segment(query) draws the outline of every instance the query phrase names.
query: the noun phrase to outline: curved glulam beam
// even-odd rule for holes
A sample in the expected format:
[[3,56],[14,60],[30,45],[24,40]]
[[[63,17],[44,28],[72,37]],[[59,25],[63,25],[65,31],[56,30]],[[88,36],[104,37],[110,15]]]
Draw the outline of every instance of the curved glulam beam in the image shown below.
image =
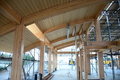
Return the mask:
[[53,16],[63,13],[73,10],[80,8],[82,8],[88,6],[94,5],[98,4],[107,3],[113,0],[76,0],[74,1],[73,1],[60,5],[50,8],[46,9],[42,11],[40,11],[34,14],[28,15],[30,16],[25,17],[25,22],[26,26],[28,24],[30,24],[38,20],[42,20],[50,17]]
[[56,52],[56,54],[75,54],[75,52],[69,52],[71,51],[67,52],[66,51],[62,52]]
[[[78,24],[86,23],[91,22],[95,20],[93,17],[89,17],[91,18],[87,18],[73,21],[69,22],[69,25],[72,26]],[[47,34],[54,31],[64,28],[68,27],[68,23],[64,23],[64,24],[59,25],[51,28],[44,31],[44,34]]]
[[71,46],[76,45],[73,43],[71,44],[67,44],[69,45],[62,46],[56,49],[58,50]]
[[30,45],[25,47],[24,50],[24,52],[26,52],[39,46],[40,46],[40,41],[36,42]]
[[58,45],[53,47],[57,48],[70,44],[74,43],[75,45],[75,41],[71,41],[61,44]]
[[39,40],[45,42],[46,45],[50,46],[50,42],[49,41],[46,37],[42,32],[43,31],[39,29],[37,24],[35,23],[32,24],[25,27],[32,32]]
[[0,3],[0,13],[13,22],[15,22],[19,24],[20,24],[21,20],[21,16],[16,12],[3,0],[1,0]]
[[[43,19],[51,17],[52,14],[52,16],[56,15],[66,12],[71,11],[69,10],[73,10],[77,8],[81,8],[83,7],[92,5],[97,4],[102,4],[101,7],[102,7],[106,5],[101,3],[106,3],[111,1],[113,0],[92,0],[86,1],[88,0],[83,1],[75,0],[76,1],[72,1],[61,5],[50,8],[43,11],[38,12],[25,17],[25,25],[26,25],[36,22],[38,20],[43,20]],[[21,16],[12,9],[6,2],[2,0],[2,2],[0,4],[0,12],[4,15],[9,19],[13,21],[18,23],[19,25],[21,18]],[[98,12],[94,18],[100,14],[101,10],[102,10],[104,9],[100,8]],[[13,31],[14,31],[14,29],[10,30]],[[9,32],[9,31],[5,33],[5,34]]]
[[0,37],[5,35],[15,30],[17,25],[15,23],[11,23],[9,24],[8,24],[4,26],[0,27]]
[[[65,40],[66,38],[66,36],[65,36],[58,38],[49,42],[52,44],[58,42],[62,40]],[[69,38],[76,37],[71,35],[70,35]],[[78,33],[77,32],[76,36],[82,35]]]

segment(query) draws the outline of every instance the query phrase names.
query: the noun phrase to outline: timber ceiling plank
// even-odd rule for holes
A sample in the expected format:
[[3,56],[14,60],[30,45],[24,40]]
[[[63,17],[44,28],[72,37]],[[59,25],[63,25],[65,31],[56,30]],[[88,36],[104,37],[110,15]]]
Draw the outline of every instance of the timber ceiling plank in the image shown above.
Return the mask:
[[1,0],[0,5],[0,13],[2,13],[2,15],[3,15],[9,19],[10,20],[19,24],[20,24],[21,18],[21,16],[16,12],[3,0]]
[[[71,27],[72,26],[78,24],[90,22],[94,21],[95,19],[91,17],[91,18],[82,19],[78,20],[72,21],[69,23]],[[44,34],[46,34],[60,29],[68,27],[68,23],[64,23],[64,24],[59,25],[49,29],[45,31],[44,30]]]
[[113,0],[88,0],[90,1],[86,0],[82,0],[84,1],[78,0],[77,0],[64,4],[54,7],[41,11],[26,17],[25,18],[25,24],[30,24],[38,20],[42,20],[46,18],[60,14],[66,12],[76,9],[81,8],[87,6],[89,6],[97,4],[106,3],[111,1]]

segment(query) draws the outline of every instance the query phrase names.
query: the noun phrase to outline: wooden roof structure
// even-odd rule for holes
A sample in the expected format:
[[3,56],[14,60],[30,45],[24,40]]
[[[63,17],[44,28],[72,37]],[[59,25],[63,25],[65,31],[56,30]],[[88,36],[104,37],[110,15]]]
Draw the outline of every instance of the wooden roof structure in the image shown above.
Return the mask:
[[[90,27],[94,25],[94,21],[101,13],[101,11],[105,9],[112,0],[1,0],[0,3],[0,51],[13,52],[13,47],[14,37],[16,25],[19,25],[21,22],[21,20],[24,20],[24,25],[26,26],[25,33],[25,52],[29,50],[38,46],[39,46],[39,41],[44,41],[46,45],[53,48],[53,50],[57,49],[61,49],[68,46],[75,45],[74,42],[74,29],[76,26],[76,30],[77,40],[82,33],[82,32],[85,33],[89,30]],[[69,29],[69,38],[67,39],[68,26],[70,26]]]

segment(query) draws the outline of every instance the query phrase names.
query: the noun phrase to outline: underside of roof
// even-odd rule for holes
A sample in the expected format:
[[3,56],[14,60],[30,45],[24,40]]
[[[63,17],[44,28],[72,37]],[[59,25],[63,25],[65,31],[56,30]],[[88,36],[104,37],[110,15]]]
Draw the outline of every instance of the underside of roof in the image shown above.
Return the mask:
[[[13,52],[13,48],[15,31],[16,26],[20,24],[23,19],[25,21],[24,25],[26,26],[25,31],[25,43],[24,41],[25,51],[37,47],[40,42],[40,41],[44,41],[46,45],[51,46],[56,50],[64,48],[70,46],[75,45],[75,35],[77,36],[76,39],[79,40],[79,38],[84,37],[84,33],[89,32],[89,40],[91,41],[95,41],[95,37],[94,22],[96,18],[101,17],[100,21],[102,40],[105,41],[109,41],[108,33],[107,29],[108,27],[108,23],[106,19],[105,13],[108,13],[108,16],[111,30],[112,40],[116,40],[119,39],[120,22],[118,22],[120,17],[120,12],[118,2],[116,1],[110,2],[113,0],[1,0],[0,7],[0,51]],[[105,10],[110,6],[111,2],[112,4],[108,10]]]

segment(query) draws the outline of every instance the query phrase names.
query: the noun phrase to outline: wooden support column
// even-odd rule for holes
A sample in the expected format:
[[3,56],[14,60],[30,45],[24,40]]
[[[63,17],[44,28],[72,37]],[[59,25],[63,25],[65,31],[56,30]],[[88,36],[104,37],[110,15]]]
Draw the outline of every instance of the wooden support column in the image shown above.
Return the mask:
[[83,49],[82,50],[82,70],[84,73],[84,60]]
[[53,73],[55,70],[55,53],[53,51]]
[[87,67],[88,65],[89,67],[87,58],[88,52],[87,50],[86,47],[83,47],[83,53],[84,57],[83,55],[84,61],[84,80],[88,80],[88,67]]
[[[90,52],[88,52],[87,58],[88,64],[87,68],[88,66],[88,75],[91,75],[91,71],[90,58]],[[86,37],[86,41],[89,41],[89,36],[87,32],[85,36]]]
[[95,24],[96,36],[96,41],[102,41],[101,34],[100,26],[100,22],[98,18],[95,20]]
[[53,71],[55,71],[55,53],[53,53]]
[[51,52],[51,72],[55,71],[54,70],[53,63],[53,52]]
[[79,60],[77,52],[76,55],[76,67],[77,75],[77,79],[79,80]]
[[51,73],[51,49],[49,47],[48,52],[49,57],[48,66],[48,73]]
[[55,70],[57,70],[57,54],[55,52]]
[[91,75],[91,70],[90,59],[90,53],[89,51],[87,56],[88,64],[88,75]]
[[45,46],[44,48],[44,42],[41,41],[40,44],[40,66],[39,73],[41,77],[42,75],[42,79],[44,76],[44,50]]
[[[98,64],[99,62],[98,67],[98,75],[99,79],[104,79],[104,71],[103,58],[103,54],[101,53],[96,54],[98,55]],[[101,34],[100,26],[100,22],[98,18],[95,20],[95,24],[96,36],[96,41],[102,41]]]
[[101,57],[103,57],[103,53],[101,52],[102,53],[98,53],[97,57],[98,55],[98,75],[99,79],[104,80],[104,69],[103,64],[104,66],[103,62],[103,58]]
[[22,70],[23,72],[22,68],[22,64],[23,60],[22,62],[24,50],[24,38],[25,34],[24,36],[25,31],[25,27],[23,23],[23,20],[22,22],[19,26],[18,24],[15,31],[14,43],[13,50],[12,65],[11,76],[11,80],[22,80]]
[[83,63],[82,54],[82,50],[79,50],[80,56],[79,60],[80,66],[80,80],[83,80],[82,73],[82,66],[83,68],[82,64],[83,66],[82,61]]
[[53,55],[53,68],[55,72],[57,69],[57,54],[55,52]]

